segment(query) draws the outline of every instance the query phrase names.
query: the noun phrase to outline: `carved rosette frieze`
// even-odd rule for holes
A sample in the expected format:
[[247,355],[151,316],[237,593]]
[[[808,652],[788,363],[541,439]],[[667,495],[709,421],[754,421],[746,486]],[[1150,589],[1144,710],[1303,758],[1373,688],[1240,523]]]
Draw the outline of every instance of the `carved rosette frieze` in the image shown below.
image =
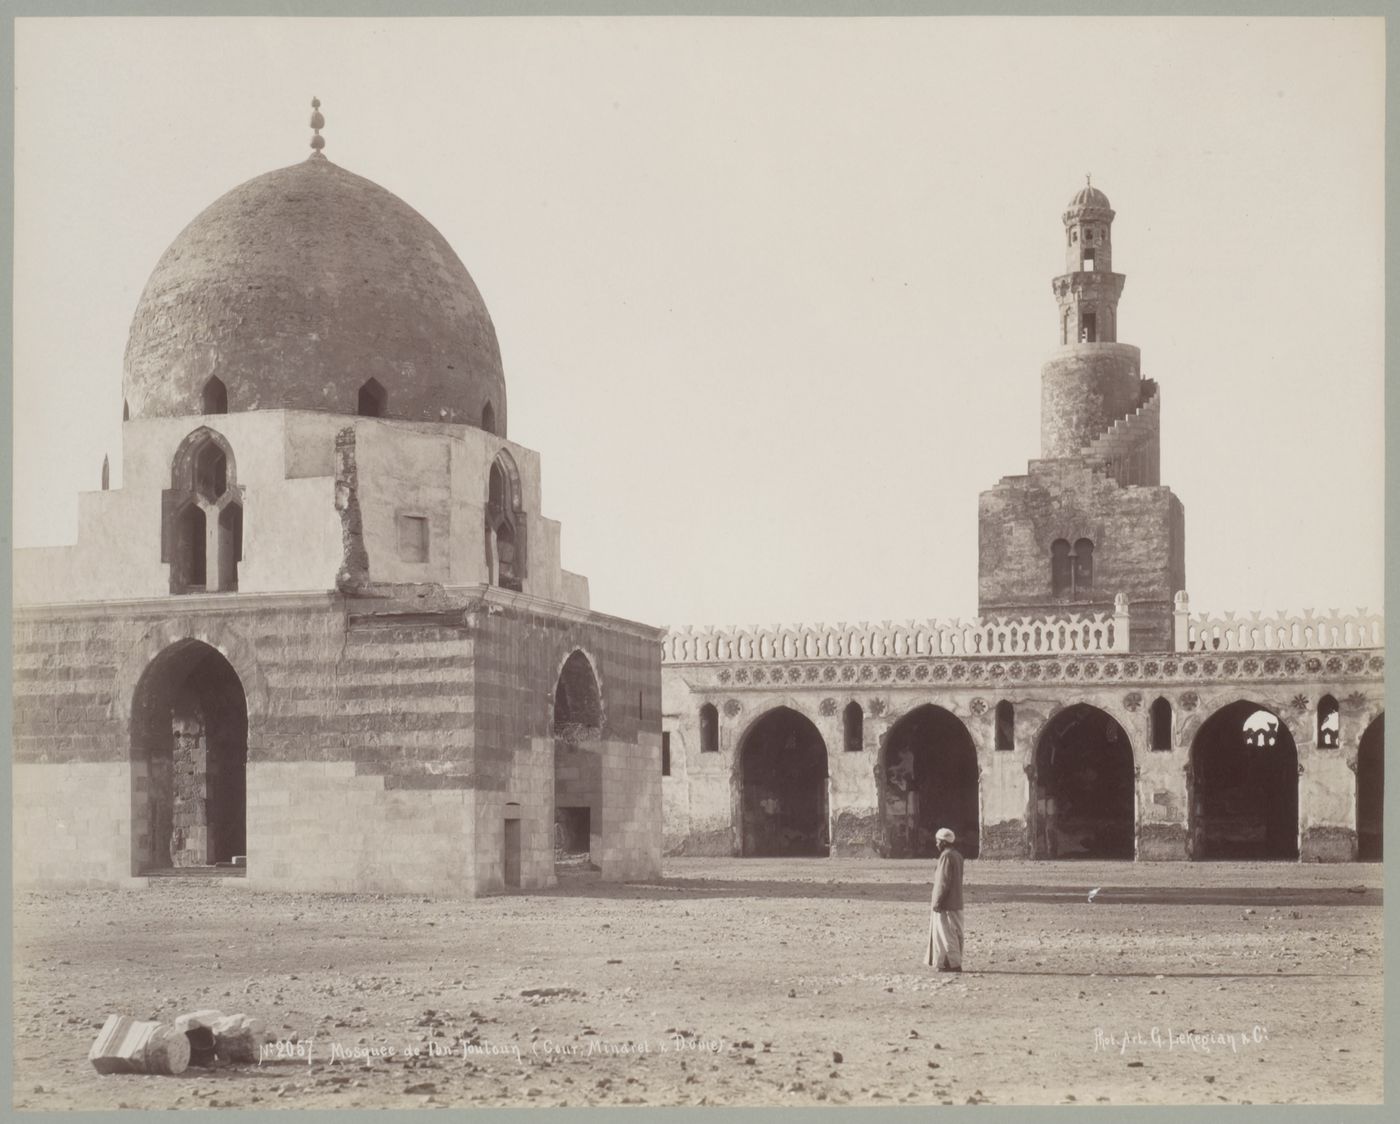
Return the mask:
[[[714,681],[723,686],[764,689],[843,684],[1004,688],[1015,684],[1072,683],[1088,686],[1101,683],[1148,684],[1157,685],[1174,682],[1198,684],[1229,681],[1314,683],[1317,679],[1382,681],[1385,663],[1382,651],[1362,652],[1217,656],[1072,656],[989,659],[977,658],[918,658],[903,660],[823,660],[768,664],[735,662],[716,667]],[[1345,698],[1353,706],[1365,705],[1365,696],[1355,690]],[[715,665],[697,664],[697,669]]]

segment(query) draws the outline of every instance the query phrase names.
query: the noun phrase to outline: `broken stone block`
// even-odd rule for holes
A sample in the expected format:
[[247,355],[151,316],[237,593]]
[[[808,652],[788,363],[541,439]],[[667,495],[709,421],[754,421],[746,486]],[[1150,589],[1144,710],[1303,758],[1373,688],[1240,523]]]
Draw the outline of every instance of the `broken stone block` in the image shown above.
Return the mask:
[[247,1063],[258,1061],[258,1047],[267,1040],[265,1025],[262,1020],[241,1013],[220,1018],[212,1026],[216,1041],[215,1047],[219,1058],[230,1062]]
[[190,1061],[190,1043],[184,1032],[164,1023],[139,1021],[127,1016],[113,1014],[108,1016],[89,1053],[89,1058],[97,1071],[102,1074],[135,1073],[177,1075],[185,1071]]
[[174,1020],[174,1028],[185,1034],[189,1041],[191,1050],[190,1065],[205,1068],[212,1067],[216,1060],[216,1036],[213,1025],[225,1017],[221,1011],[213,1009],[206,1009],[181,1015]]

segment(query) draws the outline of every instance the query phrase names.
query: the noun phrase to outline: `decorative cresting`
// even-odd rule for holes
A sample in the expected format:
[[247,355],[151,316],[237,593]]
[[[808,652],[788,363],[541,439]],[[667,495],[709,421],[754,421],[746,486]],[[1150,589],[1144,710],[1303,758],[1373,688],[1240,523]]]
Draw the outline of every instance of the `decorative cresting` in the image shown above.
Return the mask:
[[1384,649],[1384,616],[1359,607],[1355,614],[1340,614],[1334,608],[1329,615],[1319,616],[1311,608],[1297,615],[1280,611],[1266,618],[1259,610],[1242,617],[1231,611],[1217,617],[1206,614],[1190,615],[1189,596],[1181,591],[1175,598],[1175,648],[1179,652],[1287,650],[1292,651],[1361,648]]
[[1082,652],[1128,652],[1128,606],[1121,594],[1116,600],[1114,613],[944,621],[938,620],[827,625],[673,628],[663,641],[663,661],[669,663],[691,663],[846,658],[930,657],[1031,655]]

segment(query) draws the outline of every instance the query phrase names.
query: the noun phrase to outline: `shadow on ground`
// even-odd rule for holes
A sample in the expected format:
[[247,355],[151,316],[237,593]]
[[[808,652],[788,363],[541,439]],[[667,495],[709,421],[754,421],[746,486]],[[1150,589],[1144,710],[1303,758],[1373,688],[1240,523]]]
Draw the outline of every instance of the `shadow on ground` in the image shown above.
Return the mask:
[[[610,883],[586,876],[562,875],[556,889],[532,892],[556,896],[606,899],[667,900],[732,897],[867,900],[893,902],[926,902],[932,883],[912,881],[905,883],[739,879],[734,880],[669,878],[648,882]],[[1172,886],[1122,887],[1101,886],[1093,904],[1099,908],[1117,905],[1162,905],[1382,907],[1383,895],[1377,887]],[[967,885],[964,896],[969,906],[1005,903],[1073,906],[1086,904],[1092,884],[1086,882],[1082,888],[1025,884]]]

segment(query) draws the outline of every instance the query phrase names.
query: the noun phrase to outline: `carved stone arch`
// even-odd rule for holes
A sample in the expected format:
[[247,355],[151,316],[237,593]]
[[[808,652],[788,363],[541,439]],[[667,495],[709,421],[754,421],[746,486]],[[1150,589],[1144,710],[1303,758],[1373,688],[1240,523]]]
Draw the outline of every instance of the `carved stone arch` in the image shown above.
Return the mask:
[[787,693],[772,695],[764,695],[761,705],[751,705],[746,708],[749,713],[744,725],[735,731],[735,745],[740,746],[752,731],[754,727],[768,712],[778,709],[792,710],[819,728],[822,720],[818,710]]
[[[585,719],[574,724],[590,727],[599,731],[599,737],[606,726],[606,695],[597,660],[593,653],[581,645],[569,645],[556,661],[555,686],[551,701],[551,727],[555,726],[561,689],[575,692],[581,688],[595,696],[590,699],[570,699],[571,705],[590,711],[596,707],[596,723]],[[586,666],[587,676],[579,677],[577,681],[566,680],[566,672]],[[583,682],[591,676],[591,683]]]
[[[1050,703],[1048,710],[1042,709],[1043,703],[1036,699],[1023,699],[1025,710],[1030,714],[1040,719],[1025,739],[1032,751],[1039,744],[1051,722],[1063,711],[1073,706],[1084,705],[1103,712],[1115,721],[1127,737],[1135,767],[1140,767],[1148,751],[1134,739],[1134,732],[1141,723],[1133,717],[1119,701],[1110,701],[1100,696],[1086,696],[1067,703],[1056,700]],[[1022,704],[1018,702],[1018,724],[1020,720],[1019,714]]]
[[964,857],[975,858],[979,854],[981,831],[981,778],[985,763],[983,748],[973,733],[967,716],[946,703],[924,699],[889,720],[882,729],[872,761],[879,822],[876,849],[884,857],[932,857],[936,854],[935,831],[946,826],[954,830]]
[[1032,743],[1030,804],[1028,811],[1034,858],[1090,857],[1106,859],[1133,859],[1136,853],[1137,789],[1144,750],[1133,737],[1135,729],[1141,733],[1146,727],[1130,719],[1123,709],[1102,695],[1086,697],[1055,707],[1038,729]]
[[128,650],[117,668],[109,716],[129,724],[136,689],[147,668],[164,652],[174,645],[186,641],[199,641],[214,649],[227,660],[241,681],[246,699],[249,722],[266,715],[269,710],[269,690],[252,642],[233,625],[220,621],[192,617],[166,621],[151,628]]
[[830,803],[831,749],[815,717],[789,695],[764,697],[762,709],[748,719],[735,740],[731,776],[731,805],[739,852],[744,855],[828,855],[830,850]]
[[492,467],[500,469],[508,485],[509,510],[519,513],[524,511],[523,498],[523,491],[519,469],[510,451],[503,446],[492,460]]
[[213,443],[223,454],[226,462],[227,490],[232,492],[237,486],[237,473],[236,460],[231,444],[221,433],[207,426],[199,426],[183,439],[171,459],[171,491],[193,491],[195,487],[195,463],[199,454],[207,444]]
[[528,522],[524,514],[523,491],[518,468],[508,449],[501,448],[488,469],[485,502],[484,540],[488,581],[501,587],[521,591],[529,570]]
[[[1189,782],[1188,852],[1191,859],[1297,859],[1299,852],[1299,776],[1304,770],[1303,761],[1311,747],[1312,707],[1300,708],[1274,691],[1253,691],[1243,683],[1232,692],[1226,687],[1212,693],[1209,705],[1200,706],[1198,724],[1191,732],[1186,769]],[[1256,742],[1245,735],[1246,722],[1259,711],[1272,714],[1278,722],[1275,738]]]

